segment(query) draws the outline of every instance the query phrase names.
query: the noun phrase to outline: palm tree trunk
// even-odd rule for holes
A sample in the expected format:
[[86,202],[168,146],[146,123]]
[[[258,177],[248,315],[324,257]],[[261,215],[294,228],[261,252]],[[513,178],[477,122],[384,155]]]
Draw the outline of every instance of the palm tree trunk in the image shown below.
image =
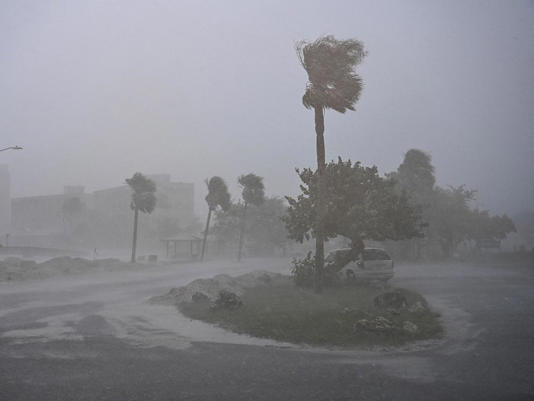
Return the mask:
[[238,252],[238,261],[241,261],[243,243],[244,239],[245,226],[246,218],[246,213],[248,205],[245,201],[243,212],[241,223]]
[[200,260],[202,261],[204,260],[206,245],[208,233],[209,229],[210,221],[212,210],[210,207],[209,210],[206,225],[204,233],[204,235],[202,247],[201,256]]
[[134,220],[133,237],[132,250],[131,259],[131,263],[135,263],[136,259],[136,251],[138,222],[138,216],[139,212],[137,207],[134,210]]
[[325,179],[324,175],[325,167],[325,155],[324,132],[324,108],[317,106],[314,107],[315,117],[316,143],[317,162],[318,182],[317,201],[316,242],[315,263],[314,288],[316,292],[321,292],[323,284],[324,256],[324,230],[323,225],[326,212],[325,205]]

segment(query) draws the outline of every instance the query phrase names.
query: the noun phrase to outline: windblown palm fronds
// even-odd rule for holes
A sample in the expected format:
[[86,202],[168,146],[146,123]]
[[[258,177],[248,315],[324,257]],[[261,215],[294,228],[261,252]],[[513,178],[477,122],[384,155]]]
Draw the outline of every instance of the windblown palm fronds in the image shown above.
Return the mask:
[[308,76],[309,81],[302,101],[306,108],[320,107],[324,109],[330,108],[344,114],[346,110],[354,110],[354,105],[358,101],[362,87],[362,78],[353,70],[362,61],[366,54],[363,44],[359,41],[354,39],[342,40],[336,40],[333,36],[329,35],[320,38],[313,42],[301,41],[297,43],[296,48],[299,59]]

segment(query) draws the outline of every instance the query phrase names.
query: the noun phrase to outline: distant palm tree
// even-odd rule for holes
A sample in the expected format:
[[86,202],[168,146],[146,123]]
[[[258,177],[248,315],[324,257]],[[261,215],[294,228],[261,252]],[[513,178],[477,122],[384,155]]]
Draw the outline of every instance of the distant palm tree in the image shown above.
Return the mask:
[[357,40],[337,40],[332,36],[324,36],[313,42],[302,41],[296,44],[296,48],[299,59],[308,76],[308,83],[302,100],[305,107],[309,109],[313,108],[315,115],[316,144],[318,180],[317,209],[315,228],[316,246],[315,258],[316,262],[314,278],[316,292],[321,290],[324,264],[324,236],[323,221],[325,213],[324,193],[325,189],[324,175],[325,165],[324,122],[324,110],[329,108],[344,114],[348,110],[354,110],[354,105],[358,101],[362,87],[362,79],[353,71],[366,55],[363,44]]
[[250,204],[258,206],[262,204],[265,198],[263,178],[252,173],[249,174],[240,176],[238,179],[238,183],[242,188],[242,196],[244,204],[242,213],[238,253],[238,261],[241,260],[246,218],[246,214],[249,203]]
[[150,214],[154,209],[156,205],[156,198],[155,194],[156,190],[156,184],[150,179],[139,173],[135,173],[131,178],[125,180],[132,190],[132,198],[130,206],[133,211],[134,209],[134,219],[133,238],[131,259],[131,263],[135,263],[136,257],[137,234],[138,228],[138,215],[139,211]]
[[225,181],[221,177],[215,176],[205,182],[208,188],[208,193],[205,199],[209,208],[203,240],[201,256],[201,260],[204,260],[207,239],[212,211],[214,211],[219,205],[226,212],[231,206],[230,195]]

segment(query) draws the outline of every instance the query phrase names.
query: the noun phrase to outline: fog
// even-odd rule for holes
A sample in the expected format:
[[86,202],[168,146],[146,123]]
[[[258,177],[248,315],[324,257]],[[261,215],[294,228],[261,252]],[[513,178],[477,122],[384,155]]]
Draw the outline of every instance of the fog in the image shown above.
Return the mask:
[[315,138],[312,112],[302,107],[301,100],[307,78],[295,55],[294,42],[330,33],[340,38],[356,38],[364,42],[368,55],[359,69],[365,85],[355,111],[342,115],[332,111],[326,112],[326,160],[339,156],[377,165],[382,173],[396,170],[408,148],[422,149],[432,156],[439,186],[464,184],[478,191],[477,204],[496,213],[516,213],[532,209],[534,158],[534,45],[534,3],[527,1],[415,2],[372,2],[338,1],[327,4],[319,1],[219,2],[126,1],[122,2],[3,1],[0,6],[0,135],[2,146],[21,145],[24,151],[2,153],[0,163],[10,165],[12,197],[61,193],[64,185],[85,185],[87,192],[118,185],[135,172],[171,174],[174,180],[195,183],[196,214],[203,216],[205,209],[203,179],[218,174],[227,180],[234,197],[238,197],[237,175],[252,172],[264,177],[268,195],[293,194],[299,189],[294,167],[315,166]]
[[[0,400],[390,400],[533,400],[534,392],[534,0],[413,1],[298,0],[292,1],[1,0],[0,5]],[[322,160],[323,111],[326,160]]]

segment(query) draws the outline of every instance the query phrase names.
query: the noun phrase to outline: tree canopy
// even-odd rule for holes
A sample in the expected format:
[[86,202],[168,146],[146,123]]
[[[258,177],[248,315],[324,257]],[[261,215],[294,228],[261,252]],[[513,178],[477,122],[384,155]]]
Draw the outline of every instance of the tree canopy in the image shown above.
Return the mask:
[[[405,239],[421,235],[422,222],[420,216],[420,208],[411,205],[406,194],[396,192],[393,179],[380,177],[376,167],[364,167],[359,162],[343,161],[340,157],[337,162],[328,163],[325,170],[326,182],[326,212],[323,224],[326,238],[333,238],[340,235],[351,239],[353,248],[363,248],[363,240]],[[289,203],[288,213],[284,220],[290,237],[300,242],[315,236],[316,228],[317,198],[317,172],[307,168],[297,172],[302,182],[300,188],[302,192],[296,198],[286,197]]]
[[[262,204],[257,206],[253,205],[249,207],[247,213],[246,226],[247,238],[245,247],[250,254],[259,255],[271,255],[277,250],[283,250],[287,246],[288,240],[288,234],[281,218],[286,214],[287,206],[283,199],[275,197],[266,197]],[[236,203],[229,209],[225,211],[221,210],[216,212],[216,223],[213,230],[222,243],[235,243],[239,238],[239,233],[242,222],[243,210],[244,206],[243,203]]]
[[219,205],[223,210],[228,210],[231,205],[231,201],[227,186],[225,182],[220,176],[214,176],[205,181],[208,189],[208,193],[205,198],[209,208],[214,211]]
[[406,154],[403,161],[396,171],[387,176],[395,180],[398,192],[406,191],[413,201],[421,206],[423,219],[427,224],[424,233],[426,241],[416,243],[420,250],[432,242],[438,242],[444,256],[450,256],[462,241],[498,240],[505,238],[508,233],[515,231],[514,222],[507,216],[490,216],[488,211],[471,208],[471,204],[476,198],[476,190],[468,189],[463,185],[443,188],[435,184],[434,168],[429,155],[419,149],[410,149]]
[[433,190],[435,184],[434,167],[431,162],[431,157],[426,153],[417,149],[410,149],[405,155],[404,160],[398,168],[397,172],[392,175],[396,180],[401,188],[405,190],[419,203],[429,203],[429,197]]
[[343,113],[347,110],[354,110],[354,106],[360,95],[362,87],[362,80],[354,70],[357,65],[362,61],[366,54],[363,44],[356,39],[338,40],[329,35],[318,38],[314,42],[301,41],[297,43],[296,48],[299,59],[308,76],[308,83],[302,100],[305,107],[310,108],[318,107],[324,109],[329,108]]
[[205,182],[208,188],[208,193],[205,198],[209,208],[203,238],[201,256],[201,260],[203,260],[206,253],[206,247],[209,228],[212,211],[216,210],[219,205],[225,212],[231,208],[231,200],[226,183],[221,177],[215,176]]
[[246,175],[242,175],[238,178],[238,182],[242,189],[242,195],[243,201],[247,204],[259,205],[264,202],[265,194],[264,189],[263,178],[252,173]]
[[156,184],[152,180],[137,172],[130,178],[126,179],[126,182],[132,190],[132,198],[130,206],[134,210],[138,210],[144,213],[151,213],[154,209],[156,205],[156,198],[155,194],[156,190]]

